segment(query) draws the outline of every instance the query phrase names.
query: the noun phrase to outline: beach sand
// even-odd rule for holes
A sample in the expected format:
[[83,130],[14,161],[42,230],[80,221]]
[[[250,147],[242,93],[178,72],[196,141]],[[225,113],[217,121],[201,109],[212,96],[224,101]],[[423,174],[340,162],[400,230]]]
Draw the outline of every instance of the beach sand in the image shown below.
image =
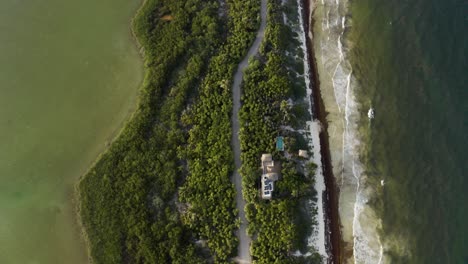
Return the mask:
[[314,22],[312,14],[313,10],[313,0],[304,0],[305,13],[305,30],[308,34],[307,41],[309,61],[310,67],[311,85],[313,92],[311,98],[314,108],[313,110],[314,118],[320,121],[322,128],[320,135],[321,154],[323,170],[326,188],[323,199],[326,216],[326,231],[328,243],[327,247],[330,255],[328,261],[330,263],[342,263],[342,243],[340,227],[340,220],[338,208],[338,201],[339,193],[333,173],[330,155],[328,130],[325,107],[321,97],[320,84],[315,56],[311,38],[314,33],[310,31],[313,29]]

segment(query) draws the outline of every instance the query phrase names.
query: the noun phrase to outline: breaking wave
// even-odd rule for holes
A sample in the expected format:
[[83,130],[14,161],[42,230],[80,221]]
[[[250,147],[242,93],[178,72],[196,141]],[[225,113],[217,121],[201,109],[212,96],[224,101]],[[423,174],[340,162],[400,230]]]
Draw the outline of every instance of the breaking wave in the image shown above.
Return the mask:
[[339,205],[343,238],[346,243],[344,250],[352,253],[353,257],[345,262],[364,263],[384,263],[384,248],[377,232],[381,227],[381,222],[367,202],[374,192],[374,187],[367,183],[363,165],[359,158],[359,153],[362,146],[361,137],[358,133],[359,129],[358,122],[362,116],[355,95],[357,83],[353,75],[353,69],[347,58],[347,47],[346,32],[351,23],[347,18],[347,2],[338,0],[321,0],[321,2],[313,2],[311,8],[314,12],[315,26],[313,40],[320,80],[322,96],[328,113],[327,119],[329,130],[330,150],[334,174],[340,190]]

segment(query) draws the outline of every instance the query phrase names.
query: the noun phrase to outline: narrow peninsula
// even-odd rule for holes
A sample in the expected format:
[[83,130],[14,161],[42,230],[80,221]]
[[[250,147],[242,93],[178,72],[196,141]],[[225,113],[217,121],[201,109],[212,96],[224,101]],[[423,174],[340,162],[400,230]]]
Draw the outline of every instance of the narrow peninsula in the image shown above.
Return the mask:
[[318,128],[314,125],[313,104],[310,100],[310,75],[304,67],[305,46],[303,22],[303,3],[299,0],[244,0],[204,1],[145,0],[133,22],[134,32],[140,43],[145,62],[145,79],[142,85],[138,108],[119,136],[77,185],[80,201],[79,212],[93,263],[323,263],[331,259],[325,248],[325,233],[317,213],[324,209],[317,199],[317,179],[321,179],[320,148],[314,140]]

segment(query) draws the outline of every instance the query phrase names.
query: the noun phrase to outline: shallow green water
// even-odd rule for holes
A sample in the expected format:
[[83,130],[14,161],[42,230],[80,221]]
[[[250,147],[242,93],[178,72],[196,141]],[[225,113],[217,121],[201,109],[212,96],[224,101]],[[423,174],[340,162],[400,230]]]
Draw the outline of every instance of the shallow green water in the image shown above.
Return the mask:
[[29,1],[1,0],[0,5],[0,227],[0,263],[9,264],[46,263],[86,263],[86,252],[77,227],[72,204],[74,184],[117,132],[135,105],[138,85],[142,77],[142,64],[130,32],[130,21],[141,1],[106,0],[62,1],[57,0]]
[[[375,118],[370,125],[362,124],[362,133],[369,133],[364,152],[369,180],[379,191],[370,202],[382,219],[383,228],[380,233],[384,247],[385,260],[390,263],[468,263],[468,164],[465,153],[468,148],[468,96],[467,52],[468,48],[468,4],[456,0],[440,1],[436,0],[384,1],[361,0],[351,2],[351,12],[353,27],[349,36],[354,45],[351,56],[354,74],[359,81],[360,91],[359,98],[364,112],[372,105],[375,109]],[[383,188],[378,187],[382,178],[386,182]]]

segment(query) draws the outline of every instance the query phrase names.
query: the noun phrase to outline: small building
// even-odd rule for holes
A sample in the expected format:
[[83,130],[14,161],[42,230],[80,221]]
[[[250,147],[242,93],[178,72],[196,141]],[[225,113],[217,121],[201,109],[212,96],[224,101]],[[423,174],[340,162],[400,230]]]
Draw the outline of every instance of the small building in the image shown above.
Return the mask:
[[270,180],[267,176],[263,175],[262,178],[262,184],[261,191],[263,200],[264,199],[271,199],[274,189],[274,181]]
[[299,150],[298,156],[306,159],[308,158],[308,154],[307,150],[301,150],[303,149]]
[[262,154],[261,161],[262,172],[261,183],[261,195],[263,199],[271,199],[273,194],[274,188],[274,182],[278,180],[279,178],[279,170],[280,172],[279,164],[275,164],[271,154]]
[[262,154],[261,159],[262,165],[262,169],[269,167],[274,166],[274,162],[272,158],[272,154]]

